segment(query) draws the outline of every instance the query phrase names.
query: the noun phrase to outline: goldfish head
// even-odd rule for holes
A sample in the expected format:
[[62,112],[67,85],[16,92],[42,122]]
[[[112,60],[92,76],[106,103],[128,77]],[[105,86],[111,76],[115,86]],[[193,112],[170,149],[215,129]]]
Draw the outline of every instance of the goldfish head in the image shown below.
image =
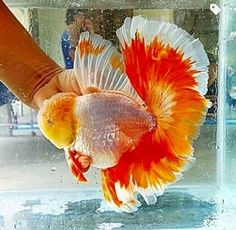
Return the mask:
[[46,138],[50,140],[57,148],[65,148],[70,147],[75,139],[78,132],[79,125],[79,120],[76,114],[76,99],[77,95],[73,93],[60,93],[56,95],[45,101],[43,105],[38,114],[38,121],[39,127],[42,132]]

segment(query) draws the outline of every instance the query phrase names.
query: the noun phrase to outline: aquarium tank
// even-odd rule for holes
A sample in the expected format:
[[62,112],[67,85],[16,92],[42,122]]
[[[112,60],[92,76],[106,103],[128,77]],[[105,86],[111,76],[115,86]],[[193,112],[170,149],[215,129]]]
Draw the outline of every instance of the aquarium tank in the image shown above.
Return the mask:
[[68,18],[66,12],[76,10],[88,20],[88,26],[96,33],[112,41],[113,45],[118,46],[116,31],[123,23],[125,18],[139,15],[149,18],[174,23],[202,42],[209,58],[209,77],[207,97],[211,102],[204,122],[200,129],[199,137],[193,142],[196,161],[192,168],[184,172],[182,179],[167,188],[154,205],[148,205],[140,198],[142,205],[138,211],[132,213],[116,212],[110,209],[103,200],[100,184],[100,172],[95,169],[90,170],[86,175],[88,179],[88,184],[78,184],[70,173],[63,151],[56,148],[41,134],[37,122],[37,111],[28,107],[12,95],[10,91],[2,86],[0,96],[8,99],[0,104],[0,229],[5,230],[15,229],[22,230],[38,229],[42,230],[97,229],[234,229],[236,224],[236,175],[235,171],[236,163],[236,0],[153,0],[141,1],[85,0],[3,0],[18,20],[26,29],[41,49],[63,68],[66,64],[63,55],[62,40]]

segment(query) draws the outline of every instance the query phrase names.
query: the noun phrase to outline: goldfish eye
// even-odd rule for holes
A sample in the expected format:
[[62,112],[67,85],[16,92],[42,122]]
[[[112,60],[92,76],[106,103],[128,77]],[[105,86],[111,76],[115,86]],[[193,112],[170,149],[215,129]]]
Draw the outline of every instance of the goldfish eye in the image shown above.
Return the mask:
[[47,124],[52,125],[55,123],[50,119],[48,119],[47,122]]

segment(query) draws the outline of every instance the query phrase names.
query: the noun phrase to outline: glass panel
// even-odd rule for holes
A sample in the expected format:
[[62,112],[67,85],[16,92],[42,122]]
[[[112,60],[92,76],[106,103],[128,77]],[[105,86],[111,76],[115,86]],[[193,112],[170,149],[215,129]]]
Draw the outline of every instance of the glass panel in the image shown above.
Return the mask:
[[221,100],[224,102],[224,106],[222,106],[222,112],[225,119],[222,122],[222,126],[224,126],[225,132],[224,136],[222,135],[225,141],[223,146],[225,154],[223,160],[225,160],[224,168],[222,166],[222,172],[223,170],[225,180],[223,181],[225,190],[225,198],[226,202],[225,207],[225,212],[223,218],[233,225],[235,214],[236,207],[235,192],[236,186],[235,188],[236,180],[235,172],[236,158],[236,120],[236,79],[236,42],[236,4],[234,0],[228,1],[224,8],[224,21],[227,26],[224,29],[222,47],[224,53],[226,54],[224,59],[222,61],[222,71],[224,74],[224,86],[224,92],[222,92],[222,96]]
[[[172,22],[186,30],[194,36],[199,38],[204,45],[209,57],[211,63],[210,67],[211,71],[210,73],[209,90],[207,96],[212,101],[213,105],[208,114],[205,122],[201,129],[199,138],[194,142],[195,154],[197,161],[193,168],[184,174],[184,180],[179,181],[175,186],[184,185],[186,186],[204,184],[211,185],[216,183],[216,129],[216,81],[217,59],[218,27],[218,16],[216,16],[208,9],[181,9],[175,10],[171,9],[159,10],[133,10],[129,9],[113,10],[83,9],[82,12],[93,21],[95,32],[110,40],[117,46],[118,43],[115,32],[120,27],[127,16],[142,15],[151,18]],[[65,21],[66,9],[29,8],[25,13],[30,20],[29,30],[42,49],[61,66],[65,66],[61,46],[61,37],[65,27]],[[36,122],[36,112],[30,110],[21,104],[23,116],[16,116],[18,124],[17,128],[13,128],[14,135],[20,134],[20,129],[23,129],[22,134],[26,132],[33,135],[38,134],[37,137],[30,137],[34,140],[40,138],[45,144],[45,149],[41,149],[42,146],[38,145],[40,154],[30,154],[41,159],[43,153],[45,160],[49,157],[56,156],[58,151],[49,144],[44,139],[40,134]],[[60,186],[72,184],[72,179],[66,178]],[[63,163],[65,172],[60,174],[67,175],[68,170]],[[58,153],[58,157],[64,162],[62,153]],[[51,187],[53,184],[45,182],[45,187]],[[30,152],[31,147],[20,151],[24,152]],[[50,167],[46,167],[51,176],[56,173],[50,172]],[[48,152],[47,148],[51,149],[55,153]],[[32,139],[29,143],[30,147],[35,145],[31,145]],[[38,183],[30,187],[39,186]],[[15,117],[14,110],[11,116]],[[28,122],[28,126],[22,126]],[[208,27],[203,26],[207,23]],[[26,185],[25,181],[22,186]]]
[[231,185],[229,186],[234,186],[236,182],[236,177],[234,172],[235,164],[236,164],[235,160],[236,138],[235,140],[236,130],[236,54],[236,23],[235,25],[236,19],[236,15],[235,6],[229,4],[227,8],[228,26],[225,32],[225,48],[227,53],[227,57],[225,60],[225,69],[226,91],[226,101],[225,105],[226,115],[226,166],[227,173],[225,174],[226,178],[226,184]]
[[[222,50],[226,52],[219,56],[222,60],[224,55],[228,57],[226,65],[218,59],[219,32],[223,33],[219,27],[219,14],[215,15],[210,9],[210,3],[218,4],[218,2],[205,0],[195,1],[161,1],[147,1],[144,5],[143,1],[123,1],[117,2],[108,0],[103,1],[69,1],[18,1],[8,0],[6,2],[18,19],[22,23],[42,49],[60,66],[65,67],[62,46],[62,35],[66,28],[66,13],[68,8],[78,9],[87,18],[91,20],[95,32],[110,40],[117,46],[116,29],[120,27],[127,16],[141,15],[149,18],[171,22],[176,24],[187,31],[203,43],[210,61],[208,91],[206,97],[211,100],[212,106],[208,111],[205,121],[201,128],[199,137],[193,142],[196,161],[192,168],[184,172],[184,177],[165,192],[163,196],[159,197],[156,205],[147,206],[141,198],[143,205],[138,212],[131,214],[111,212],[101,201],[102,197],[100,189],[100,172],[96,169],[89,170],[87,176],[89,184],[78,184],[70,173],[63,152],[57,149],[45,139],[38,128],[36,112],[19,102],[5,89],[6,94],[10,94],[0,108],[0,211],[0,230],[2,225],[10,230],[13,225],[17,229],[32,229],[37,227],[41,229],[75,229],[79,226],[83,229],[182,229],[212,227],[221,224],[218,218],[222,208],[222,199],[216,191],[220,191],[224,172],[222,148],[222,142],[218,127],[224,127],[223,116],[227,118],[226,133],[226,164],[227,172],[233,172],[235,143],[234,139],[235,127],[234,129],[235,110],[233,94],[234,86],[235,54],[235,40],[236,28],[234,22],[236,19],[232,4],[224,7],[223,13],[228,15],[229,25],[226,30],[227,43]],[[227,92],[220,82],[226,96],[218,102],[217,90],[218,81],[223,78],[222,72],[227,73]],[[225,108],[226,114],[218,113],[221,118],[217,117],[217,111],[218,103],[222,106],[222,100],[227,104]],[[233,184],[236,179],[234,173],[226,174],[226,184]],[[221,75],[218,80],[218,61],[225,67],[224,71],[220,70]]]

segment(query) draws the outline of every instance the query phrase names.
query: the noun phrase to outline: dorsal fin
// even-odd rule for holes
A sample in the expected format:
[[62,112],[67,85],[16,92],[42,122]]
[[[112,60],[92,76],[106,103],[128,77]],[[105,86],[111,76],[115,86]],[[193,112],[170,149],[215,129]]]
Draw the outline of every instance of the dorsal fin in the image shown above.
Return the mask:
[[86,93],[86,88],[90,87],[94,87],[100,90],[114,91],[118,91],[140,103],[143,103],[141,99],[136,92],[132,86],[126,74],[122,55],[118,52],[116,48],[112,46],[111,42],[102,38],[101,36],[96,34],[92,35],[87,32],[81,33],[79,43],[76,50],[74,65],[74,69],[80,85],[82,93]]

